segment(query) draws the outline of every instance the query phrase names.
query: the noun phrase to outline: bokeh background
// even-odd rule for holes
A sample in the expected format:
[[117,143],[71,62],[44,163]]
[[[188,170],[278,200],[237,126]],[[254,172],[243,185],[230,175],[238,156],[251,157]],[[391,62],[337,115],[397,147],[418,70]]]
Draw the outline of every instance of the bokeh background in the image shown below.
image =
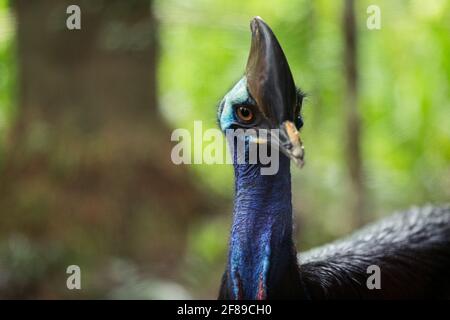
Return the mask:
[[[308,94],[303,110],[305,121],[303,137],[307,152],[307,164],[303,170],[293,169],[293,189],[298,250],[304,250],[347,234],[360,225],[410,206],[450,201],[450,1],[394,0],[328,1],[284,0],[280,1],[204,0],[75,0],[71,1],[33,0],[0,1],[0,298],[137,298],[148,299],[215,298],[225,263],[233,193],[233,178],[231,165],[206,165],[174,166],[170,160],[170,134],[174,128],[192,129],[194,120],[202,120],[204,128],[216,127],[216,105],[244,71],[250,43],[249,20],[256,15],[263,17],[277,34],[290,63],[297,84]],[[74,264],[81,266],[83,290],[66,289],[66,266]],[[82,14],[80,31],[66,29],[67,5],[79,4]],[[366,27],[367,7],[374,4],[381,9],[381,30],[370,30]]]

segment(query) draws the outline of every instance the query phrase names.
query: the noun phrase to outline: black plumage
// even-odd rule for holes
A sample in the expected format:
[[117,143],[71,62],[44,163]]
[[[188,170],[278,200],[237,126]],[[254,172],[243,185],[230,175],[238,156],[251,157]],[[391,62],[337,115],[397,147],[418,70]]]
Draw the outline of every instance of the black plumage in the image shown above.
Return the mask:
[[[442,207],[427,206],[422,208],[415,208],[393,215],[366,227],[348,237],[297,255],[293,243],[285,244],[292,248],[287,267],[280,281],[268,287],[268,299],[408,299],[429,298],[450,299],[450,206]],[[381,289],[368,289],[367,280],[370,275],[367,270],[371,264],[379,266],[381,273]],[[226,277],[225,273],[219,299],[230,299],[225,285]]]
[[[349,237],[299,255],[301,277],[307,296],[313,299],[336,298],[383,298],[387,299],[410,298],[450,298],[450,207],[436,207],[428,206],[399,213],[368,226]],[[376,265],[380,267],[381,275],[381,289],[368,289],[366,282],[369,276],[366,269],[371,265]]]

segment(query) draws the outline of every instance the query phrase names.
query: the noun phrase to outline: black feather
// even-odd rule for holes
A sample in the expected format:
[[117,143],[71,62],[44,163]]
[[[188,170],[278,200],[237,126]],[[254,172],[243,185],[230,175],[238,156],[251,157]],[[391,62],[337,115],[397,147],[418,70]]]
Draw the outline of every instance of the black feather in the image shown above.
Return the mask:
[[[348,238],[299,255],[301,274],[307,290],[312,298],[446,298],[450,298],[450,207],[439,208],[433,207],[413,208],[403,213],[399,213],[367,227]],[[381,270],[381,289],[368,289],[366,283],[368,277],[367,268],[371,265],[378,265]]]
[[[396,214],[361,230],[349,237],[301,254],[296,259],[294,249],[287,269],[282,280],[268,289],[267,299],[369,299],[450,298],[450,207],[430,207],[416,208]],[[371,265],[378,265],[381,271],[381,289],[369,289],[366,283],[369,276],[366,269]],[[224,274],[219,299],[228,299],[230,296],[225,285],[228,274]]]

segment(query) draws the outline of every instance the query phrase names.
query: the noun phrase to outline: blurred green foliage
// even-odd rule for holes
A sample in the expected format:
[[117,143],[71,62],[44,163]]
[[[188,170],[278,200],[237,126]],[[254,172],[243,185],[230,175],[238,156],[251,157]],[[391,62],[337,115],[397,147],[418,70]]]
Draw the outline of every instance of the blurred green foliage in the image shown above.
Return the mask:
[[12,121],[14,109],[14,99],[13,99],[15,90],[14,86],[16,73],[15,70],[14,41],[14,23],[9,10],[8,9],[8,0],[0,0],[0,164],[3,157],[3,147],[6,131]]

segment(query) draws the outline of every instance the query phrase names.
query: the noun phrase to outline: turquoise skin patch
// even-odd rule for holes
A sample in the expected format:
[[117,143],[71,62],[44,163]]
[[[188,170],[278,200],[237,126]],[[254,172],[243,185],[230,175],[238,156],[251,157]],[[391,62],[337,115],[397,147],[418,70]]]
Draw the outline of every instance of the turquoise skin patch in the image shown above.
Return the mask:
[[232,124],[236,123],[236,120],[233,106],[237,104],[244,103],[249,99],[249,95],[247,89],[247,81],[245,76],[232,88],[232,90],[225,95],[224,100],[224,105],[220,116],[219,123],[222,130],[223,131],[230,128]]

